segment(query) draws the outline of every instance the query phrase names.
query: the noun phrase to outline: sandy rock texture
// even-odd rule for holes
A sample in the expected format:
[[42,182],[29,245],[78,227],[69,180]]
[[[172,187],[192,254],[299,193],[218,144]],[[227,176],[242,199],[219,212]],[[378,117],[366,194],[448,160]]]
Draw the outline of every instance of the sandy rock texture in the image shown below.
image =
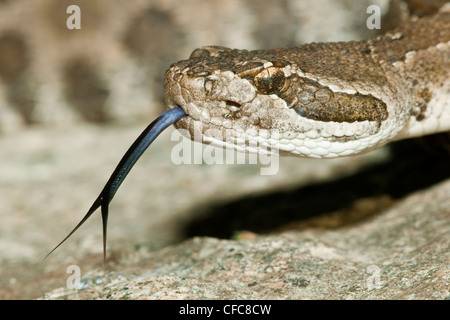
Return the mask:
[[[322,227],[330,221],[318,221],[306,223],[302,231],[290,231],[261,236],[242,234],[242,240],[222,240],[206,237],[197,237],[155,252],[137,251],[119,259],[120,269],[102,270],[90,270],[81,280],[78,290],[58,289],[44,295],[44,299],[449,299],[450,261],[448,252],[450,243],[449,231],[450,179],[426,191],[414,193],[381,213],[365,221],[335,229]],[[363,208],[371,205],[361,201],[354,206]],[[329,220],[328,216],[316,220]]]
[[[294,45],[305,42],[358,39],[374,35],[365,28],[366,8],[373,1],[295,1],[157,1],[144,0],[122,1],[44,0],[37,2],[0,0],[0,254],[0,299],[445,299],[450,297],[449,223],[450,211],[450,172],[446,136],[401,142],[378,151],[356,157],[331,160],[279,158],[277,175],[261,176],[260,165],[238,164],[217,165],[199,164],[175,164],[173,150],[180,142],[171,128],[162,134],[139,161],[110,204],[107,263],[103,266],[100,215],[96,214],[70,239],[46,260],[41,260],[78,222],[95,199],[123,153],[150,121],[164,110],[162,79],[166,68],[173,62],[188,57],[193,48],[212,44],[251,49]],[[66,28],[66,7],[78,4],[82,11],[82,30],[71,31]]]

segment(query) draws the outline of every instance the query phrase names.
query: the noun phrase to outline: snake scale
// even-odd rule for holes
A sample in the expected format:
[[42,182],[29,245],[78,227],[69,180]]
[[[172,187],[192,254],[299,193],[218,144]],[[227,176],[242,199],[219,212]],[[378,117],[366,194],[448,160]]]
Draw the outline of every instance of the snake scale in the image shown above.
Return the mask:
[[258,152],[279,152],[302,157],[329,158],[353,155],[373,150],[391,141],[450,130],[450,6],[445,6],[435,14],[412,19],[403,26],[374,39],[363,41],[306,44],[292,48],[248,51],[212,46],[194,50],[189,58],[173,64],[166,73],[164,84],[166,103],[170,109],[149,125],[125,154],[98,197],[78,225],[49,254],[67,239],[101,206],[103,221],[103,251],[106,260],[106,230],[109,204],[123,180],[150,143],[166,128],[172,124],[192,139],[199,137],[202,142],[243,151]]
[[[251,51],[212,47],[208,47],[195,50],[189,59],[173,65],[166,74],[165,85],[167,104],[172,108],[180,105],[188,116],[175,123],[176,128],[188,129],[190,135],[194,136],[195,130],[201,130],[203,142],[231,148],[238,143],[240,134],[245,134],[245,138],[264,148],[276,148],[283,152],[304,157],[331,158],[356,154],[377,148],[386,143],[394,140],[450,130],[450,12],[442,13],[411,22],[402,29],[369,41],[306,44],[295,48]],[[243,144],[245,151],[251,151],[252,144]]]

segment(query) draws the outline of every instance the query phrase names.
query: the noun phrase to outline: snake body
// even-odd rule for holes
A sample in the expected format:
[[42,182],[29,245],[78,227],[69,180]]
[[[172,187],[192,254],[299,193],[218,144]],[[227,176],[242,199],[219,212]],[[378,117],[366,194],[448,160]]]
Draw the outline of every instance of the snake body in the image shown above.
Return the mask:
[[171,108],[181,107],[188,116],[178,121],[175,126],[191,138],[200,136],[202,142],[243,151],[263,152],[273,149],[296,156],[320,158],[331,158],[356,154],[376,149],[390,141],[450,130],[450,13],[448,9],[432,15],[410,21],[402,27],[377,38],[365,41],[305,44],[294,48],[249,51],[217,47],[206,47],[194,50],[189,59],[176,63],[166,72],[165,83],[166,104]]
[[378,38],[366,41],[308,44],[288,49],[256,50],[252,51],[231,49],[220,47],[206,47],[194,50],[189,59],[173,64],[166,73],[164,85],[166,101],[169,109],[146,128],[125,154],[89,210],[77,225],[49,254],[61,245],[100,207],[102,211],[104,260],[106,258],[106,238],[109,203],[133,166],[151,143],[164,129],[173,124],[189,137],[219,146],[254,152],[281,152],[303,157],[329,158],[357,154],[374,149],[394,140],[450,130],[450,11],[448,7],[435,14],[412,20],[403,27]]

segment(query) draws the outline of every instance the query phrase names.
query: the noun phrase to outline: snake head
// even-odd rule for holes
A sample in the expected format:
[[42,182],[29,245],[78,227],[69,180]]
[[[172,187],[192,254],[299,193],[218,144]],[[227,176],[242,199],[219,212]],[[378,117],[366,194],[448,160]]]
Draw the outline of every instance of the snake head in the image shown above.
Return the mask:
[[[194,50],[188,59],[173,64],[166,73],[164,82],[166,103],[170,108],[181,107],[187,115],[174,125],[186,136],[196,141],[247,152],[270,153],[287,153],[298,156],[319,158],[326,157],[330,158],[360,153],[376,147],[389,138],[385,133],[390,132],[382,127],[388,118],[387,105],[382,99],[352,88],[339,91],[339,87],[322,83],[299,67],[300,47],[289,49],[257,50],[249,51],[212,46]],[[305,48],[306,55],[310,56],[323,47]],[[317,64],[325,63],[319,60]],[[338,79],[334,82],[340,84]]]
[[[288,79],[283,68],[286,63],[270,56],[266,57],[254,51],[232,49],[213,46],[194,50],[189,58],[172,65],[166,73],[164,85],[166,101],[169,108],[181,107],[188,116],[177,122],[176,126],[185,135],[192,139],[222,147],[228,147],[242,151],[272,153],[269,139],[273,139],[275,130],[286,131],[286,120],[291,118],[293,111],[286,108],[286,104],[276,95],[287,88]],[[255,150],[250,144],[259,146],[259,150]]]

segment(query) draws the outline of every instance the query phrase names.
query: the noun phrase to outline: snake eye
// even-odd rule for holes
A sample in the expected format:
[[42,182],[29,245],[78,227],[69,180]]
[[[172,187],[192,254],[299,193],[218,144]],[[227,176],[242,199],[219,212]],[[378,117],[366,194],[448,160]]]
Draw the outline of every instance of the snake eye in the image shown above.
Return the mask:
[[267,95],[276,93],[280,91],[283,87],[285,83],[285,77],[284,73],[280,68],[274,67],[270,67],[257,74],[254,78],[255,85],[258,91],[263,94],[267,94]]

